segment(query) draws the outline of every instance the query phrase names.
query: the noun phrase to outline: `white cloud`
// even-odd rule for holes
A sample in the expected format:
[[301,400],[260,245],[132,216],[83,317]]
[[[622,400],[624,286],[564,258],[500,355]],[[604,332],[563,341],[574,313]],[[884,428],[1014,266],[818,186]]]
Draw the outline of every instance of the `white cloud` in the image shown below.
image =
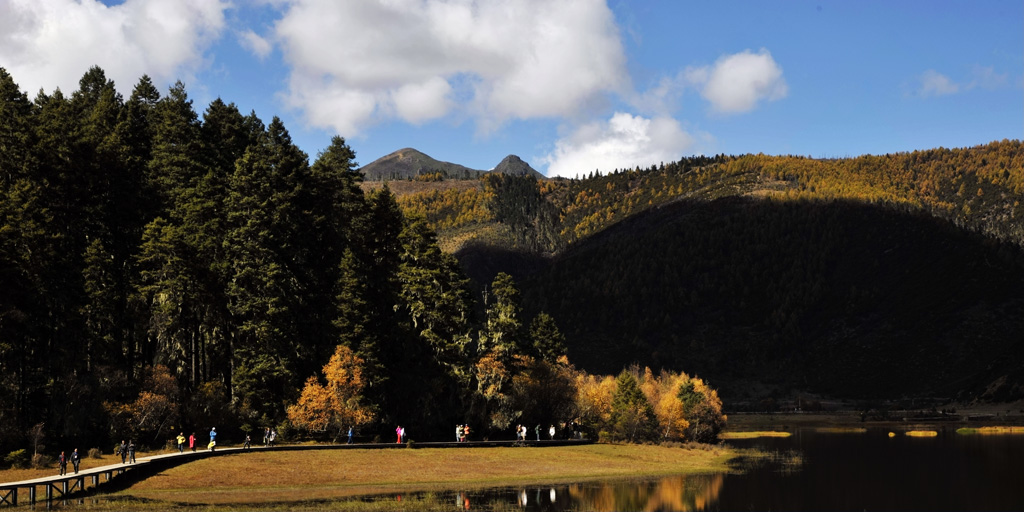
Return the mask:
[[645,113],[652,113],[662,115],[668,115],[676,109],[678,101],[686,87],[691,81],[684,72],[680,72],[676,77],[662,77],[657,84],[642,93],[634,95],[630,102],[631,106]]
[[275,37],[291,70],[285,102],[303,112],[310,124],[351,136],[372,123],[397,118],[414,124],[442,117],[456,110],[475,119],[481,131],[493,130],[508,120],[575,115],[583,106],[610,92],[624,92],[628,87],[624,53],[613,15],[602,0],[559,1],[539,0],[474,1],[466,0],[382,0],[347,2],[328,0],[292,0],[276,26]]
[[402,85],[392,92],[392,100],[397,116],[410,122],[416,124],[443,116],[451,108],[451,102],[449,98],[452,88],[448,82],[442,78],[434,76],[421,83],[411,83]]
[[596,122],[582,126],[569,136],[557,141],[553,152],[541,158],[540,162],[548,165],[547,175],[551,177],[558,176],[570,177],[581,176],[597,170],[608,172],[613,170],[648,166],[677,160],[693,149],[696,143],[695,137],[686,132],[675,119],[660,117],[650,119],[617,111],[607,122]]
[[272,50],[272,45],[270,41],[251,30],[251,28],[239,33],[239,41],[242,46],[251,52],[261,60],[266,58]]
[[150,75],[157,83],[189,78],[205,64],[204,54],[210,44],[218,38],[224,26],[224,11],[229,6],[225,0],[128,0],[118,5],[108,7],[95,0],[4,0],[3,14],[0,18],[0,62],[26,92],[32,95],[41,88],[50,91],[58,87],[68,93],[77,89],[79,79],[93,65],[99,65],[122,92],[130,91],[144,73]]
[[997,73],[993,67],[975,66],[972,70],[972,80],[966,87],[966,89],[982,88],[988,90],[998,89],[1007,86],[1009,82],[1008,74],[1004,74]]
[[749,50],[719,58],[714,65],[684,70],[684,75],[689,82],[701,90],[701,96],[710,102],[713,110],[727,114],[747,112],[754,109],[760,101],[774,101],[785,97],[788,93],[788,87],[784,79],[782,70],[766,49],[761,49],[757,54],[753,53]]
[[975,89],[992,90],[1003,88],[1009,85],[1009,74],[996,72],[995,67],[975,65],[971,71],[969,81],[955,81],[946,75],[931,68],[917,77],[917,83],[916,94],[922,98],[936,97],[968,92]]
[[950,78],[934,70],[929,69],[920,76],[920,86],[918,90],[919,95],[923,97],[943,96],[959,92],[960,86],[952,81]]

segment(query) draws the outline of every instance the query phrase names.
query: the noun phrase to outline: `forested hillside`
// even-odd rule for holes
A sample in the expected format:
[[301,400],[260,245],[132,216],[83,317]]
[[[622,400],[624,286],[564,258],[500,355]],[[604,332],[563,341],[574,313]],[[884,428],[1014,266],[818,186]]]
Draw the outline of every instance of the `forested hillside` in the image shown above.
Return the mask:
[[[31,464],[46,467],[48,458],[70,447],[104,447],[128,438],[141,447],[161,448],[179,432],[196,433],[202,440],[214,426],[229,443],[274,427],[284,440],[336,438],[353,426],[361,440],[381,439],[402,424],[410,439],[449,439],[455,424],[472,424],[473,439],[510,437],[512,424],[560,425],[559,438],[581,432],[626,441],[714,441],[725,422],[717,392],[695,375],[619,367],[618,377],[589,375],[570,364],[556,319],[534,308],[525,311],[516,281],[504,272],[491,276],[485,290],[472,286],[453,254],[440,250],[435,233],[416,212],[404,213],[386,183],[365,192],[353,150],[338,136],[313,161],[293,143],[283,123],[276,116],[269,124],[217,98],[199,116],[180,81],[162,95],[144,75],[125,100],[100,68],[89,69],[73,94],[39,92],[33,102],[0,67],[0,453],[9,465]],[[460,201],[455,224],[489,216],[484,202]],[[479,184],[450,187],[442,180],[443,194],[476,193]]]
[[621,170],[576,181],[486,176],[480,188],[453,193],[440,190],[400,197],[403,208],[420,213],[440,230],[442,243],[456,252],[470,276],[482,283],[501,270],[521,276],[527,305],[549,311],[561,321],[572,358],[590,371],[628,361],[709,375],[732,398],[791,390],[856,398],[913,396],[1022,397],[1024,349],[1021,249],[1024,244],[1024,148],[1019,141],[1004,141],[974,148],[944,149],[834,160],[756,155],[688,158],[647,169]]
[[[1024,187],[1024,146],[1015,140],[978,147],[832,160],[757,155],[701,157],[573,180],[489,173],[477,179],[404,181],[367,187],[345,139],[338,137],[312,160],[295,146],[280,119],[265,122],[218,98],[199,115],[181,82],[162,95],[145,76],[124,99],[99,68],[92,68],[74,92],[28,95],[0,68],[0,451],[24,444],[30,431],[82,446],[127,437],[158,446],[176,429],[252,432],[267,426],[324,439],[353,424],[379,434],[400,423],[447,436],[455,423],[472,422],[479,432],[506,430],[512,423],[582,422],[582,428],[624,439],[625,424],[653,424],[689,422],[693,429],[662,429],[662,438],[695,439],[721,428],[721,402],[701,374],[736,401],[804,391],[851,398],[926,396],[997,399],[1024,397],[1024,232],[1020,200]],[[668,398],[658,410],[619,395],[639,386],[650,400]],[[615,373],[634,362],[640,365],[614,379],[585,372]],[[640,417],[624,417],[612,404],[628,404]],[[675,399],[704,405],[682,409]]]
[[964,232],[948,222],[920,213],[906,213],[849,201],[785,201],[727,198],[705,202],[684,200],[632,218],[572,247],[536,269],[523,285],[526,304],[549,311],[561,319],[573,360],[592,372],[625,360],[655,367],[676,368],[708,377],[730,398],[754,398],[768,386],[845,398],[970,397],[982,394],[990,383],[1021,368],[1024,358],[1024,260],[1018,247]]

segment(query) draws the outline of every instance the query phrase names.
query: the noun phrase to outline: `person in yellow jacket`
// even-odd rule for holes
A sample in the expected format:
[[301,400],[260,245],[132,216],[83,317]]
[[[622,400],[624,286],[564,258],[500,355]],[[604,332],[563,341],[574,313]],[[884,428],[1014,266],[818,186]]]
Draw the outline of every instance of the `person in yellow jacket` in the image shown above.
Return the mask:
[[176,439],[178,448],[179,449],[179,453],[182,453],[184,448],[184,444],[186,440],[186,439],[183,434],[184,433],[179,433],[179,434]]

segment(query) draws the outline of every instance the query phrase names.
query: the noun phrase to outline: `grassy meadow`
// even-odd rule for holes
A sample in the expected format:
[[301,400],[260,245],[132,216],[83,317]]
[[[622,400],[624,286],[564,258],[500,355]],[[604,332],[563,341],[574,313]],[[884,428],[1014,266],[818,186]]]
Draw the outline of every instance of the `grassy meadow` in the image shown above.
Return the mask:
[[737,455],[736,450],[723,446],[690,445],[682,447],[602,444],[570,447],[536,447],[371,450],[365,449],[290,452],[260,451],[195,461],[160,473],[114,495],[118,500],[104,504],[147,509],[179,505],[224,507],[263,504],[282,504],[382,494],[475,489],[498,486],[558,483],[597,479],[703,473],[728,471],[727,461]]

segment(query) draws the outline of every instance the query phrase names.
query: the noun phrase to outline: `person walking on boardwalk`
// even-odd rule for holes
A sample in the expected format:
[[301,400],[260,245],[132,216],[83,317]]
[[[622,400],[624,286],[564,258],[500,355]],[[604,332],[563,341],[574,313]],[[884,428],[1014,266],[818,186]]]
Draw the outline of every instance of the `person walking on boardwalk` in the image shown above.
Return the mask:
[[127,448],[128,452],[128,458],[130,463],[136,463],[135,454],[135,450],[136,448],[133,440],[129,440],[129,443]]
[[127,445],[123,439],[118,447],[118,451],[122,459],[122,464],[126,464],[127,450]]
[[212,427],[209,436],[210,437],[210,441],[208,447],[210,451],[215,451],[216,441],[216,437],[217,435],[215,427]]
[[270,446],[274,446],[276,441],[277,434],[276,429],[271,429],[270,432],[268,439],[269,443]]
[[353,434],[353,428],[350,424],[350,426],[348,430],[348,437],[347,444],[352,444]]
[[396,444],[400,444],[401,442],[402,429],[400,425],[396,427]]
[[196,451],[195,446],[195,442],[196,438],[195,437],[195,432],[191,433],[188,439],[189,439],[189,446],[191,451],[194,452]]
[[76,475],[79,471],[80,458],[76,447],[71,455],[71,461],[74,468],[74,472]]
[[555,436],[556,431],[554,425],[551,425],[549,429],[549,435],[551,440],[553,440]]
[[462,438],[462,426],[461,424],[456,426],[455,433],[456,442],[461,442]]
[[462,441],[465,442],[469,439],[470,431],[470,426],[466,423],[463,427],[463,434]]
[[270,433],[270,428],[266,426],[263,441],[264,447],[269,447]]
[[244,450],[249,451],[251,448],[251,444],[250,435],[248,434],[247,433],[243,447]]
[[186,439],[183,434],[183,432],[180,432],[176,439],[179,451],[179,453],[183,453],[184,448],[184,444]]
[[536,441],[540,441],[541,429],[540,423],[535,426]]
[[66,475],[66,462],[65,453],[62,451],[59,456],[58,461],[59,471],[59,475]]

